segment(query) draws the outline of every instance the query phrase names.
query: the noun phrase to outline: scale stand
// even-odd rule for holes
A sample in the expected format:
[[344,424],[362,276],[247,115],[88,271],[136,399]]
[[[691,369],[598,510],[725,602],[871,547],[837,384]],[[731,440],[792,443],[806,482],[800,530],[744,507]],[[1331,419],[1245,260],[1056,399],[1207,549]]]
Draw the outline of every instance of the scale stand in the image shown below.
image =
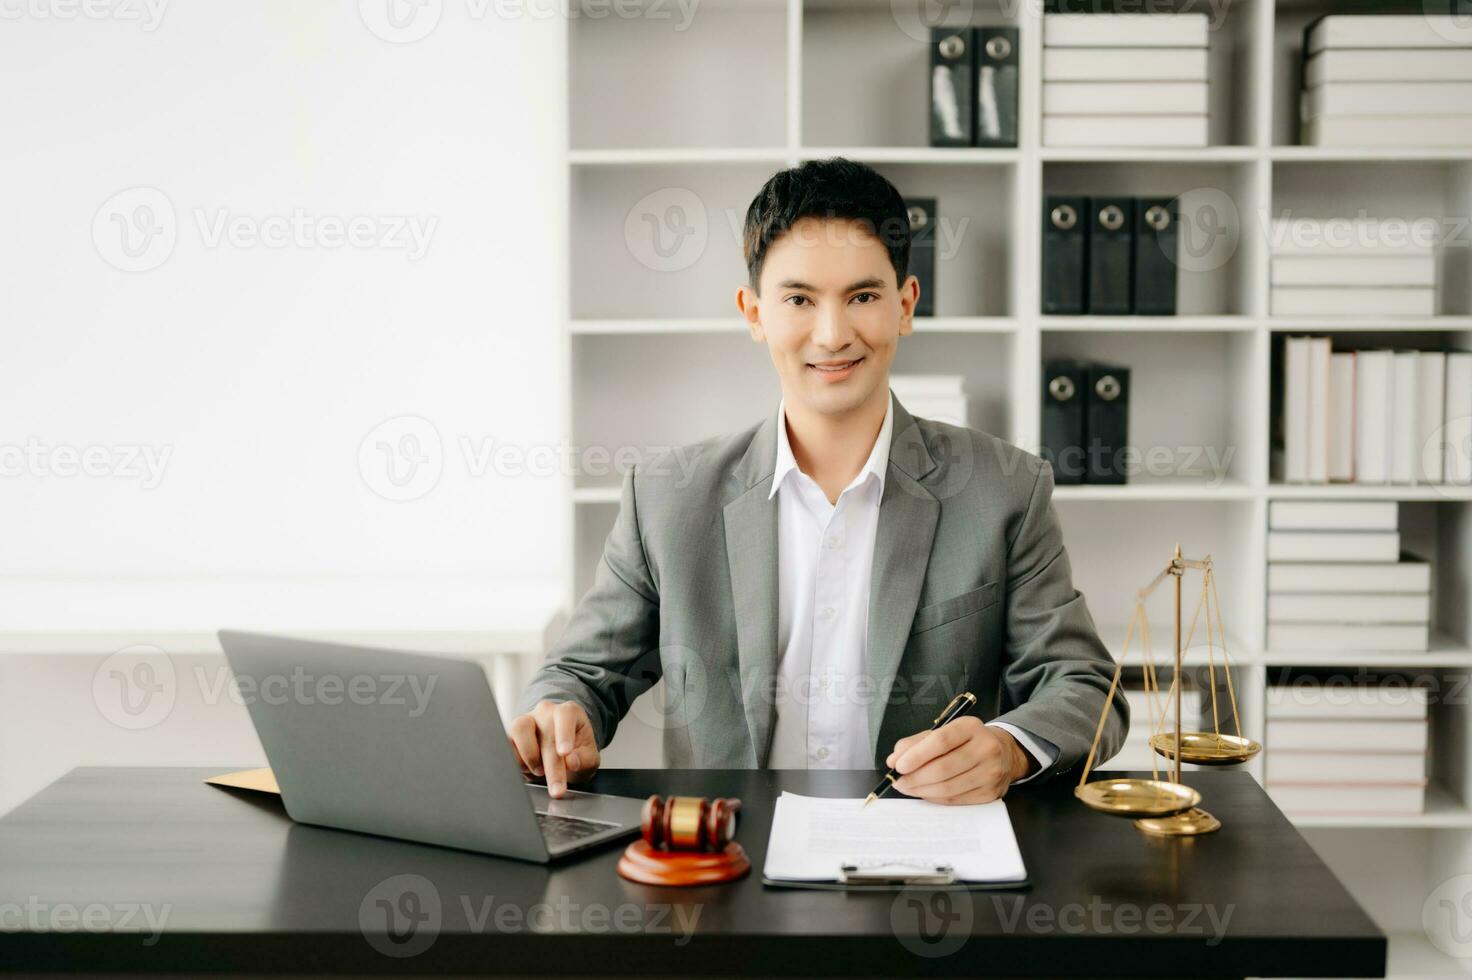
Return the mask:
[[[1172,559],[1151,583],[1138,591],[1134,613],[1075,796],[1091,808],[1112,815],[1133,818],[1141,832],[1158,836],[1193,836],[1217,831],[1221,821],[1199,807],[1200,792],[1181,783],[1181,761],[1207,766],[1240,764],[1259,754],[1261,744],[1242,736],[1210,555],[1200,560],[1185,560],[1177,543]],[[1152,733],[1150,744],[1155,753],[1172,761],[1169,780],[1162,779],[1157,761],[1152,757],[1153,779],[1118,778],[1088,781],[1137,625],[1141,629],[1147,697]],[[1183,577],[1189,568],[1204,571],[1202,589],[1186,643],[1193,636],[1197,617],[1205,608],[1214,731],[1210,732],[1182,732],[1182,683],[1183,667],[1181,598]],[[1174,716],[1174,733],[1163,733],[1155,721],[1155,700],[1159,688],[1149,644],[1149,628],[1143,603],[1168,575],[1174,579],[1174,648],[1172,681],[1167,700]],[[1236,735],[1222,734],[1217,705],[1213,632],[1221,638],[1223,665]]]

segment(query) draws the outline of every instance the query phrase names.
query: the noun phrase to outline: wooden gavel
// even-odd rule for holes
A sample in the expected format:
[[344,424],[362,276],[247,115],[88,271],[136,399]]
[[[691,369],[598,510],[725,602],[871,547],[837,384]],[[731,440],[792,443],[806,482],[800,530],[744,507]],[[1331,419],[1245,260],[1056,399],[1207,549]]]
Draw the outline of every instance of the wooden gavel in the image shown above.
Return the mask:
[[641,839],[629,845],[618,865],[618,871],[625,878],[647,884],[680,886],[717,883],[737,879],[748,872],[750,865],[744,851],[735,840],[740,800],[727,798],[661,797],[655,794],[644,802],[641,818]]
[[673,797],[665,798],[655,795],[647,799],[642,809],[641,828],[643,839],[653,849],[667,851],[718,851],[734,840],[740,800],[721,798]]

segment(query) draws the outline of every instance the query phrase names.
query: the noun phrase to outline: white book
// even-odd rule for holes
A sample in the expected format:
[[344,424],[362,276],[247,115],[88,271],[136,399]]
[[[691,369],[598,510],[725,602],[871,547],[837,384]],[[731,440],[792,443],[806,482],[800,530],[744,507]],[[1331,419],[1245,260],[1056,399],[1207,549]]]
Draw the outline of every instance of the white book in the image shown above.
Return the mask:
[[1342,147],[1411,145],[1437,147],[1459,147],[1472,145],[1472,115],[1407,115],[1341,116],[1319,115],[1302,124],[1303,145]]
[[1208,144],[1207,117],[1203,115],[1097,115],[1049,115],[1042,118],[1042,143],[1047,146],[1153,146],[1200,147]]
[[1387,256],[1357,255],[1334,256],[1324,255],[1275,255],[1271,262],[1271,284],[1277,286],[1434,286],[1436,282],[1436,261],[1434,253],[1428,251],[1419,255],[1391,255]]
[[897,397],[932,395],[948,396],[963,394],[965,378],[961,375],[892,374],[889,380],[890,387]]
[[1354,480],[1355,351],[1331,353],[1329,469],[1330,481],[1348,482]]
[[1276,316],[1335,316],[1356,317],[1379,316],[1432,316],[1436,314],[1436,289],[1424,287],[1295,287],[1273,286],[1271,290],[1271,313]]
[[1277,530],[1393,531],[1398,529],[1398,504],[1394,501],[1272,500],[1269,505],[1269,529]]
[[1325,336],[1308,339],[1309,367],[1308,443],[1308,480],[1312,483],[1326,483],[1328,479],[1329,458],[1328,429],[1330,406],[1330,370],[1331,340]]
[[1403,50],[1384,49],[1380,50],[1326,50],[1310,57],[1305,70],[1305,85],[1309,87],[1341,81],[1457,81],[1472,75],[1472,49],[1449,49]]
[[1426,593],[1431,589],[1430,563],[1403,555],[1399,562],[1332,563],[1324,562],[1280,562],[1267,565],[1268,592],[1362,593],[1366,592],[1389,593]]
[[1420,113],[1451,116],[1472,114],[1472,82],[1454,81],[1425,81],[1421,82],[1333,82],[1304,90],[1301,100],[1301,118],[1305,121],[1318,116],[1392,115],[1412,106]]
[[[1127,742],[1116,755],[1107,760],[1107,768],[1113,770],[1160,771],[1162,775],[1166,774],[1172,765],[1170,760],[1154,752],[1147,742]],[[1182,772],[1196,771],[1202,767],[1190,764],[1182,764]]]
[[1417,461],[1416,480],[1421,483],[1439,484],[1443,481],[1444,459],[1440,436],[1445,414],[1445,380],[1446,358],[1444,353],[1439,351],[1422,351],[1419,356],[1417,385],[1417,417],[1414,448]]
[[1412,623],[1425,624],[1431,621],[1430,594],[1411,595],[1341,594],[1336,595],[1275,593],[1269,595],[1267,601],[1268,621],[1275,623]]
[[1430,630],[1427,624],[1334,625],[1330,624],[1268,624],[1268,647],[1275,651],[1308,651],[1421,652],[1429,649]]
[[1443,429],[1443,477],[1447,484],[1472,484],[1472,352],[1453,351],[1446,354],[1445,417]]
[[1372,561],[1395,562],[1399,556],[1400,535],[1398,531],[1381,532],[1295,531],[1269,530],[1267,537],[1267,558],[1268,562],[1283,561],[1310,561],[1321,562],[1344,561],[1368,562]]
[[1091,47],[1207,47],[1209,38],[1206,13],[1048,13],[1043,18],[1043,43],[1045,47],[1064,46]]
[[1400,784],[1333,785],[1325,784],[1279,784],[1269,783],[1266,787],[1271,798],[1285,814],[1300,816],[1321,815],[1367,815],[1419,814],[1424,811],[1425,786]]
[[1268,685],[1266,695],[1266,717],[1270,723],[1284,719],[1299,719],[1325,722],[1394,721],[1420,724],[1416,737],[1424,736],[1429,703],[1428,688],[1400,683],[1326,684],[1308,675],[1295,682]]
[[1388,482],[1391,429],[1390,413],[1393,394],[1393,352],[1388,350],[1362,350],[1356,352],[1356,407],[1355,428],[1356,434],[1354,467],[1356,482],[1378,484]]
[[1418,432],[1418,408],[1419,352],[1415,350],[1397,350],[1393,356],[1394,384],[1391,412],[1390,482],[1400,484],[1408,484],[1414,481],[1419,453]]
[[1061,81],[1184,81],[1205,82],[1208,78],[1207,50],[1203,48],[1128,48],[1120,47],[1104,49],[1044,47],[1042,78],[1044,82]]
[[1420,753],[1356,753],[1270,751],[1266,756],[1266,780],[1268,784],[1287,782],[1316,783],[1402,783],[1417,784],[1426,779],[1427,755]]
[[1337,258],[1349,256],[1431,255],[1439,245],[1440,231],[1438,221],[1433,217],[1375,219],[1371,218],[1278,218],[1271,222],[1271,250],[1274,257],[1289,255],[1315,255]]
[[1168,82],[1134,81],[1112,82],[1072,81],[1048,81],[1042,85],[1042,110],[1045,115],[1204,115],[1209,112],[1207,82]]
[[1357,718],[1342,721],[1304,720],[1267,720],[1264,741],[1270,752],[1281,750],[1328,750],[1352,752],[1426,752],[1430,728],[1426,722],[1394,720],[1368,720]]
[[1284,362],[1284,480],[1291,483],[1307,482],[1309,471],[1309,424],[1310,372],[1309,337],[1285,337]]
[[1378,14],[1336,14],[1323,16],[1308,29],[1305,52],[1312,55],[1327,48],[1356,48],[1381,49],[1462,47],[1472,45],[1472,22],[1465,17],[1426,13],[1396,15]]
[[912,417],[923,418],[963,427],[968,427],[968,400],[963,396],[899,396],[901,402]]

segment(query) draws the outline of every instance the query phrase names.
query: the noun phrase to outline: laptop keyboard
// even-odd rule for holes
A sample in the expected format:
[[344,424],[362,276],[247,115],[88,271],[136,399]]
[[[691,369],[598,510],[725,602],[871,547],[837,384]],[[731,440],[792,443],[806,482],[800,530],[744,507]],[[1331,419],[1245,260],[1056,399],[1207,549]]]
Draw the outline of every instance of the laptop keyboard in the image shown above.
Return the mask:
[[538,811],[536,815],[540,830],[549,846],[558,846],[570,844],[616,827],[617,824],[594,820],[556,815]]

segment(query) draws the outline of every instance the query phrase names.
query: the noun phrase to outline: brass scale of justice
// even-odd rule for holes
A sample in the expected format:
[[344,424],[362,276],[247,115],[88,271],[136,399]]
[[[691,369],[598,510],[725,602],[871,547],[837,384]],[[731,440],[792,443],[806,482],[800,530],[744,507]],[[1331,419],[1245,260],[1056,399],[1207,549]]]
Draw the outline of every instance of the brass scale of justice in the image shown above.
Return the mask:
[[[1075,796],[1092,809],[1112,815],[1133,818],[1140,831],[1156,836],[1192,836],[1219,830],[1221,822],[1199,806],[1200,792],[1181,783],[1182,761],[1205,766],[1237,765],[1259,754],[1261,744],[1242,735],[1210,554],[1199,560],[1184,559],[1177,543],[1171,560],[1150,584],[1138,591],[1134,612]],[[1151,730],[1153,779],[1111,778],[1088,780],[1137,625],[1141,635],[1145,690]],[[1203,570],[1202,588],[1186,640],[1188,648],[1201,612],[1205,612],[1213,732],[1182,732],[1182,580],[1188,568]],[[1174,580],[1174,653],[1171,685],[1165,699],[1169,707],[1158,704],[1159,684],[1151,651],[1145,601],[1168,576]],[[1214,638],[1221,643],[1222,662],[1235,735],[1223,734],[1218,710]],[[1162,780],[1157,755],[1171,760],[1170,780]],[[1167,711],[1174,716],[1174,732],[1163,731]]]

